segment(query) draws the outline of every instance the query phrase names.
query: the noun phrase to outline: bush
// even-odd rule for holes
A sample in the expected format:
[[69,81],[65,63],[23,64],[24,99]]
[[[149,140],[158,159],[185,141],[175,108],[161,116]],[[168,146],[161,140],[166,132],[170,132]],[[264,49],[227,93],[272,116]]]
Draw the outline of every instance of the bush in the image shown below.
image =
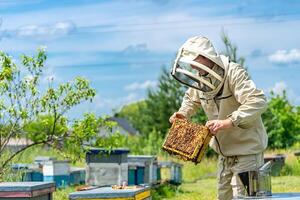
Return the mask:
[[278,148],[287,148],[292,146],[295,142],[299,141],[300,137],[300,107],[296,107],[291,105],[287,99],[286,92],[281,95],[276,95],[273,93],[271,93],[271,98],[268,103],[268,107],[266,111],[262,116],[268,135],[269,142],[268,146],[273,149]]

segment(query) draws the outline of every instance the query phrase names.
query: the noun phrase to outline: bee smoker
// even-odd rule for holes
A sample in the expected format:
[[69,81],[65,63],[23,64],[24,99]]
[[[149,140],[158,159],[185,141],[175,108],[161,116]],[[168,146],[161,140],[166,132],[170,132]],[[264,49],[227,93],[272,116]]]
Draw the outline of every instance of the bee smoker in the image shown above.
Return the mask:
[[255,197],[253,196],[260,197],[270,196],[272,195],[271,190],[271,168],[273,164],[272,161],[268,161],[262,166],[257,170],[253,171],[248,171],[240,173],[238,175],[240,179],[244,186],[246,192],[246,196],[244,197]]

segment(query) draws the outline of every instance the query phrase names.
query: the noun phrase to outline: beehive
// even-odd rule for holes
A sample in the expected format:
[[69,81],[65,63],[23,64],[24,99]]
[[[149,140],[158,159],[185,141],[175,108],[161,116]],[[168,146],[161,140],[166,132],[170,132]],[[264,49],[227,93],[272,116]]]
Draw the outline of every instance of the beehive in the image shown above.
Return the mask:
[[124,182],[128,182],[128,167],[127,156],[130,150],[126,149],[113,149],[110,151],[106,149],[100,148],[93,148],[88,151],[86,155],[86,184],[96,186],[118,185]]
[[101,187],[89,190],[81,191],[74,192],[69,194],[69,200],[151,200],[151,193],[150,189],[152,188],[148,187],[127,188],[123,189],[114,189],[111,187]]
[[128,155],[127,159],[128,159],[129,172],[128,183],[129,185],[148,184],[156,184],[157,182],[157,167],[158,169],[157,163],[157,158],[156,156],[146,155]]
[[4,182],[0,183],[0,200],[52,200],[52,194],[55,190],[55,184],[51,182]]
[[159,162],[159,164],[162,174],[161,172],[162,177],[160,178],[164,181],[167,181],[173,184],[174,184],[178,185],[182,183],[182,164],[170,161],[161,161],[163,162]]
[[70,184],[72,185],[76,185],[85,184],[85,179],[86,173],[85,168],[71,167],[70,170]]
[[187,161],[191,161],[197,164],[201,161],[202,158],[210,140],[212,136],[208,128],[202,125],[190,122],[186,120],[180,119],[176,119],[168,133],[162,147],[163,149],[172,155],[177,155],[181,159]]
[[57,188],[58,187],[64,187],[70,183],[70,161],[68,160],[50,160],[43,163],[43,180],[46,181],[51,181],[55,182]]

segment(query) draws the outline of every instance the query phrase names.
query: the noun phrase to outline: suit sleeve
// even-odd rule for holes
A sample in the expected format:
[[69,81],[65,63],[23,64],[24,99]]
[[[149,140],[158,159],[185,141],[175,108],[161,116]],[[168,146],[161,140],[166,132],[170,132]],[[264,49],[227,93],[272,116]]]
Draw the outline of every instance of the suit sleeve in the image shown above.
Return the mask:
[[183,115],[187,118],[189,118],[195,114],[198,109],[199,109],[201,105],[199,100],[197,97],[197,92],[195,89],[191,88],[189,88],[186,92],[183,98],[183,100],[180,108],[178,112]]
[[249,127],[256,118],[260,117],[262,113],[266,110],[267,106],[266,98],[263,91],[257,88],[253,81],[250,78],[246,70],[242,67],[238,65],[228,75],[231,90],[233,94],[236,99],[240,104],[237,110],[233,112],[228,116],[233,123],[233,125],[241,128],[245,128]]

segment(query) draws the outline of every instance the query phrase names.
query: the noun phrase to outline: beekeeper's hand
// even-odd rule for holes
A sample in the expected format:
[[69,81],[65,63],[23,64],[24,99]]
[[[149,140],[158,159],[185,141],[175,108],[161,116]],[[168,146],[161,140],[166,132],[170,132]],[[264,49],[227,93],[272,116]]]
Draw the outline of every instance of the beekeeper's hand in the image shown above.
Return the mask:
[[230,119],[227,119],[223,120],[214,120],[208,121],[206,122],[206,126],[209,128],[210,132],[214,135],[216,135],[219,130],[225,129],[233,127],[232,121]]
[[175,112],[169,119],[169,121],[172,125],[173,123],[174,122],[176,118],[181,119],[185,119],[187,118],[183,115],[177,112]]

